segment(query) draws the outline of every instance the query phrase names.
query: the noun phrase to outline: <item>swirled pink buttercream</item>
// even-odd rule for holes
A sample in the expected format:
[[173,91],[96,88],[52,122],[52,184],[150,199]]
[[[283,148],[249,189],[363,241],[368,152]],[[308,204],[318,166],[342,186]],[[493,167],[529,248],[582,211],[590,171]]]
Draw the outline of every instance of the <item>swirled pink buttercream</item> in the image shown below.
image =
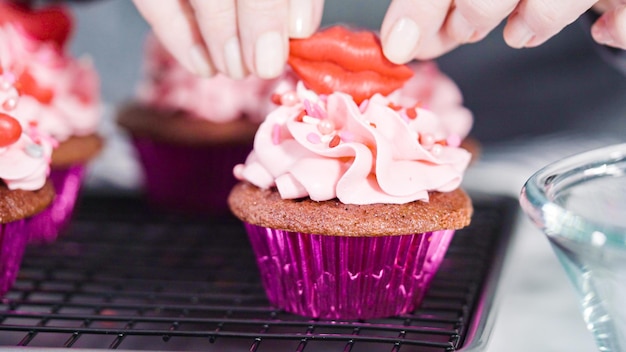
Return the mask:
[[463,136],[434,112],[416,105],[406,105],[405,98],[411,95],[396,91],[386,98],[377,94],[357,106],[351,96],[340,92],[319,96],[298,83],[297,90],[286,94],[291,96],[289,105],[282,105],[268,115],[256,134],[253,150],[244,164],[236,166],[234,172],[238,179],[247,181],[263,189],[275,187],[284,199],[308,197],[317,202],[336,198],[345,204],[404,203],[420,200],[427,201],[429,191],[450,191],[459,187],[470,160],[470,153],[458,146]]
[[264,118],[275,106],[271,100],[272,93],[294,88],[295,82],[284,79],[264,80],[252,75],[240,80],[232,79],[225,75],[219,74],[209,78],[200,77],[191,73],[180,65],[164,48],[152,34],[146,38],[144,60],[144,79],[139,85],[137,91],[138,98],[141,102],[162,109],[186,111],[190,116],[218,123],[222,123],[242,118],[246,118],[253,122],[261,122]]
[[[20,189],[25,190],[36,190],[41,188],[45,183],[50,171],[50,164],[53,148],[57,146],[57,141],[46,132],[41,130],[36,122],[30,122],[30,117],[19,115],[25,113],[16,107],[22,106],[22,96],[15,85],[17,80],[16,75],[11,71],[3,70],[0,76],[0,113],[7,115],[9,119],[15,119],[21,127],[21,132],[18,139],[7,145],[0,146],[0,178],[10,190]],[[8,128],[5,123],[1,128]],[[0,57],[4,54],[0,52]]]
[[22,134],[19,140],[7,147],[0,148],[0,178],[7,186],[11,190],[19,189],[28,190],[36,190],[41,188],[45,184],[50,168],[50,160],[53,148],[55,143],[53,139],[40,135],[36,129],[32,128],[30,130]]
[[56,44],[39,41],[31,37],[18,26],[7,23],[0,27],[0,69],[6,79],[11,79],[21,94],[19,103],[11,113],[26,124],[36,123],[39,129],[51,135],[59,141],[63,141],[73,135],[89,135],[97,130],[101,114],[98,76],[89,58],[77,59],[64,52]]

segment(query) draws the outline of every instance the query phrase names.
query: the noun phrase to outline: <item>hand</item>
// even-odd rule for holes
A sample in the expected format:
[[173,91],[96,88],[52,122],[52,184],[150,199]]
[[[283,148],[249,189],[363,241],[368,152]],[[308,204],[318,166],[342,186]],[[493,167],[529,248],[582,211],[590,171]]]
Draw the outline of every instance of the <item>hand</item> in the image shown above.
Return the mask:
[[597,43],[622,49],[626,49],[626,0],[601,0],[592,8],[597,12],[602,14],[594,24],[591,29],[592,36]]
[[155,34],[163,44],[180,63],[192,72],[204,76],[211,76],[218,71],[239,80],[252,72],[262,78],[274,78],[281,74],[286,64],[288,53],[288,38],[308,37],[320,26],[323,9],[323,0],[133,0],[139,11],[150,25]]
[[[381,28],[381,36],[385,54],[392,62],[405,63],[414,58],[429,59],[443,54],[462,44],[481,40],[505,19],[508,19],[503,33],[506,43],[510,46],[516,48],[539,46],[576,19],[593,5],[598,0],[392,0]],[[626,27],[624,31],[626,39]]]

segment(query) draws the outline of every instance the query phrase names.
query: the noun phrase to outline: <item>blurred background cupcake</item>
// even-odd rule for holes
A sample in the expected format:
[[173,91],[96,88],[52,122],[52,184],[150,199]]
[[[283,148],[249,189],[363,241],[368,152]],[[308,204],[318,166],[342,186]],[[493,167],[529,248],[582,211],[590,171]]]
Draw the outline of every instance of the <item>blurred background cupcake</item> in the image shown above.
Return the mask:
[[99,93],[99,78],[89,58],[75,58],[65,49],[72,33],[73,21],[70,9],[60,5],[32,6],[27,3],[0,2],[0,66],[5,74],[5,79],[15,85],[20,96],[19,103],[11,110],[24,126],[36,126],[38,130],[54,138],[59,143],[52,155],[50,178],[57,193],[52,205],[46,210],[49,221],[42,225],[31,239],[36,242],[52,242],[70,220],[81,187],[86,164],[96,156],[102,147],[102,140],[97,133],[101,112]]
[[26,246],[32,234],[47,229],[51,220],[47,212],[53,201],[55,194],[53,184],[48,178],[52,151],[56,143],[53,139],[38,130],[36,126],[23,126],[12,114],[18,97],[16,88],[6,79],[7,71],[0,74],[0,295],[5,294],[15,281]]
[[160,208],[188,213],[217,215],[227,213],[226,199],[229,191],[236,181],[232,174],[232,167],[247,155],[251,148],[254,134],[259,124],[273,106],[272,96],[275,92],[287,89],[289,81],[284,79],[264,80],[251,76],[241,80],[234,80],[220,74],[209,78],[199,77],[188,72],[166,51],[151,33],[146,39],[143,66],[143,77],[137,89],[136,100],[124,106],[118,114],[118,123],[130,136],[142,168],[144,191],[149,200]]

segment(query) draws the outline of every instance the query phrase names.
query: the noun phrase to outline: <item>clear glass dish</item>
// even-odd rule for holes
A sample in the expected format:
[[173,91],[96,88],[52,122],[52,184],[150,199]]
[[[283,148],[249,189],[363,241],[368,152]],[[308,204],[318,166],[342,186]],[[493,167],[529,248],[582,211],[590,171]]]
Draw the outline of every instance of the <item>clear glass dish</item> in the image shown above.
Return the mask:
[[575,155],[550,164],[531,176],[521,191],[520,203],[524,211],[547,236],[553,249],[579,294],[582,314],[588,328],[592,333],[600,351],[626,351],[626,144],[619,144]]

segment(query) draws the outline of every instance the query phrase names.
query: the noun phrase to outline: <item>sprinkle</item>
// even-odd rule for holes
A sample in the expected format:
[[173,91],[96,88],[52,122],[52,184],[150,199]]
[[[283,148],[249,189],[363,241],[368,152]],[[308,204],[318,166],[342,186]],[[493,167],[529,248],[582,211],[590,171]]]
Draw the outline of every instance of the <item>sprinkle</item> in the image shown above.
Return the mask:
[[313,115],[322,119],[326,119],[327,118],[327,114],[318,104],[314,104],[312,107],[315,115]]
[[296,116],[295,121],[299,122],[303,122],[303,119],[305,115],[306,117],[306,112],[303,110],[301,110],[299,114]]
[[303,122],[308,124],[317,125],[320,121],[321,120],[317,118],[309,115],[305,115],[301,118]]
[[280,97],[280,101],[283,105],[288,106],[293,106],[298,102],[298,98],[296,93],[292,91],[289,91],[285,93]]
[[271,99],[272,103],[276,104],[277,105],[281,105],[281,96],[279,94],[275,93],[271,95]]
[[339,145],[341,141],[341,139],[339,135],[334,135],[334,136],[329,143],[329,147],[332,148],[333,148]]
[[13,98],[9,98],[5,100],[2,105],[2,108],[8,111],[10,111],[14,110],[17,106],[17,99]]
[[459,147],[461,144],[461,139],[459,135],[453,134],[449,136],[448,137],[446,141],[448,145],[452,147]]
[[303,102],[304,107],[307,114],[308,115],[313,116],[314,112],[313,111],[312,105],[310,101],[311,100],[305,99]]
[[335,125],[332,120],[327,119],[325,119],[320,121],[317,125],[318,131],[324,135],[327,135],[331,133],[335,130]]
[[279,145],[280,143],[280,137],[281,131],[280,126],[279,124],[275,124],[273,125],[272,134],[272,143],[275,145]]
[[417,110],[414,108],[410,109],[406,109],[406,114],[410,119],[414,119],[417,118]]
[[313,144],[319,144],[321,141],[320,136],[314,133],[309,133],[307,136],[307,141],[308,141]]
[[424,147],[428,148],[432,147],[435,143],[435,139],[433,135],[431,134],[425,133],[419,136],[419,141]]
[[320,139],[322,143],[329,143],[332,139],[334,137],[334,133],[333,135],[322,135]]
[[321,101],[325,103],[326,103],[328,99],[328,95],[324,94],[321,94],[318,96]]
[[369,105],[369,99],[365,99],[367,100],[363,100],[359,106],[359,109],[361,113],[364,113],[367,108]]
[[390,102],[388,105],[388,107],[392,109],[397,111],[402,109],[402,106],[396,105],[395,104]]
[[369,122],[369,125],[373,127],[374,128],[376,128],[377,127],[375,123]]
[[437,144],[436,144],[432,147],[431,152],[434,155],[439,155],[441,152],[443,147],[441,145]]
[[38,144],[30,143],[25,146],[25,152],[30,156],[34,158],[39,158],[43,157],[44,151],[43,152],[43,147]]

